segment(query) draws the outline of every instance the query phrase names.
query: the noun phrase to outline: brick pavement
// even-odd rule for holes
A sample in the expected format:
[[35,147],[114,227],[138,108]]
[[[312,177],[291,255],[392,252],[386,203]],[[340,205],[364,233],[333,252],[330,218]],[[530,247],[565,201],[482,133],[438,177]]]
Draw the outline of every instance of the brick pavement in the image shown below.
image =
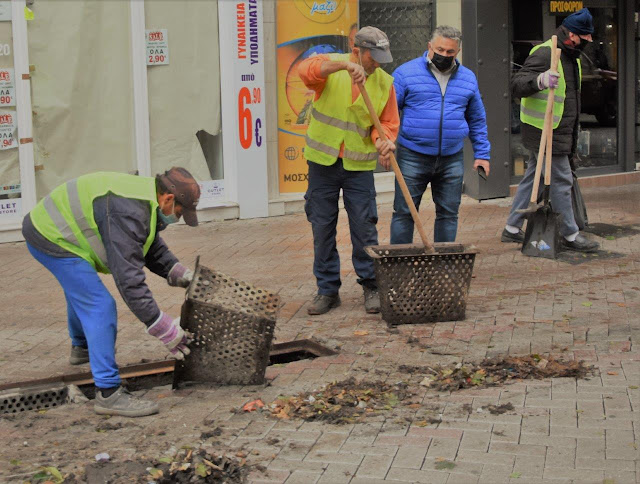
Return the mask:
[[[621,258],[575,264],[523,257],[514,245],[499,244],[499,235],[508,211],[508,201],[480,203],[466,200],[461,209],[459,240],[479,248],[465,321],[411,326],[389,331],[378,316],[366,315],[350,261],[346,217],[341,213],[338,235],[343,277],[342,306],[322,317],[307,317],[306,308],[316,290],[311,271],[312,243],[309,227],[302,214],[268,219],[211,223],[194,230],[182,226],[169,229],[164,237],[182,260],[191,265],[198,254],[205,265],[279,292],[284,302],[276,332],[278,341],[312,337],[340,348],[340,355],[268,368],[271,386],[189,390],[173,393],[161,388],[147,393],[161,402],[162,414],[134,422],[145,432],[119,430],[97,436],[93,428],[99,420],[86,404],[69,413],[67,406],[47,413],[0,420],[0,463],[20,455],[24,466],[51,463],[71,470],[91,461],[96,452],[109,451],[116,462],[154,450],[161,454],[172,446],[197,443],[204,426],[218,426],[224,431],[218,445],[252,451],[249,462],[260,462],[267,471],[252,473],[251,482],[305,482],[372,484],[380,482],[479,483],[640,483],[640,236],[599,239],[605,249],[622,253]],[[522,382],[501,387],[444,394],[425,393],[421,408],[370,418],[366,423],[340,426],[298,421],[275,421],[261,414],[235,414],[228,411],[258,396],[267,402],[280,395],[318,388],[321,384],[350,376],[394,382],[406,378],[397,365],[426,365],[532,352],[547,353],[589,361],[598,373],[585,380],[561,379]],[[23,244],[0,245],[1,308],[0,341],[0,383],[74,371],[67,363],[68,351],[64,297],[52,277],[29,256]],[[591,221],[640,227],[640,186],[584,190]],[[118,360],[121,365],[166,355],[122,304],[109,277],[104,281],[117,298],[120,317]],[[183,294],[151,274],[149,283],[162,308],[177,315]],[[387,241],[391,206],[380,206],[380,241]],[[499,416],[483,410],[483,406],[511,402],[515,409]],[[421,215],[429,228],[433,222],[431,206]],[[0,464],[0,481],[11,473]],[[361,337],[354,334],[357,330],[369,332]],[[154,435],[151,449],[146,435]],[[426,418],[439,423],[423,425]]]

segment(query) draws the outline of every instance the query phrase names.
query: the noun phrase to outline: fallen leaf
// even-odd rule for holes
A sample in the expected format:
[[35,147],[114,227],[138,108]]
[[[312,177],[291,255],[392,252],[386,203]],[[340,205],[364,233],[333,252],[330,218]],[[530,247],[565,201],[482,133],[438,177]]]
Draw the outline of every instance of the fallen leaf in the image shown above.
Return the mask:
[[522,473],[520,472],[512,472],[509,477],[512,478],[516,479],[521,477]]
[[618,372],[612,371],[608,371],[607,374],[610,375],[614,376],[618,375]]
[[584,302],[583,301],[582,306],[586,307],[590,307],[592,306],[592,302]]
[[635,385],[631,385],[630,384],[629,389],[633,389],[634,390],[639,388],[639,387]]
[[253,401],[252,401],[245,404],[241,409],[245,412],[251,412],[255,411],[260,408],[263,408],[265,405],[262,400],[258,399]]
[[429,423],[425,420],[421,421],[414,422],[414,426],[415,425],[418,427],[426,427],[428,424]]
[[158,462],[163,463],[170,464],[172,461],[173,460],[169,457],[165,457],[158,459]]
[[356,336],[365,336],[369,334],[369,332],[365,330],[358,330],[353,333]]
[[19,466],[21,465],[21,461],[17,459],[12,459],[9,461],[12,466]]
[[433,380],[429,377],[425,377],[420,383],[421,386],[430,387],[432,383]]
[[207,468],[204,464],[198,464],[195,469],[195,474],[199,476],[200,477],[206,478],[209,474],[209,472]]
[[159,469],[155,468],[152,468],[148,470],[148,472],[152,478],[156,480],[162,478],[163,476],[163,471]]
[[210,461],[206,459],[203,459],[203,462],[208,466],[215,470],[219,470],[219,471],[223,470],[222,468],[217,465],[214,464]]

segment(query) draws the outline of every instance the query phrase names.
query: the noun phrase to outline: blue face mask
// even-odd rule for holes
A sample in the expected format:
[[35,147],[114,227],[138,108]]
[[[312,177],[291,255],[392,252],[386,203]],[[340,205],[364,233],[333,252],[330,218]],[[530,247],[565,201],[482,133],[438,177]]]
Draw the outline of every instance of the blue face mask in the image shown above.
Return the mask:
[[173,202],[172,213],[169,215],[165,215],[162,210],[159,211],[159,215],[162,222],[167,225],[173,224],[178,222],[178,218],[174,212],[175,210],[175,201]]

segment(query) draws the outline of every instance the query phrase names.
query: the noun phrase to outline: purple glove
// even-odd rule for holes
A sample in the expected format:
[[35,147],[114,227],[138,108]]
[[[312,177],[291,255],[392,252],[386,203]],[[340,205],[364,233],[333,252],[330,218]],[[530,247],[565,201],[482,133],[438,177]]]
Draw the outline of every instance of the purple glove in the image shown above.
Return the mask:
[[539,74],[537,78],[537,82],[539,90],[549,89],[547,88],[555,89],[558,85],[558,81],[560,76],[558,72],[553,71],[549,69],[543,73]]
[[167,277],[167,281],[170,286],[176,286],[184,288],[188,287],[193,279],[194,275],[192,271],[180,263],[176,263],[169,272]]
[[187,345],[191,342],[190,333],[185,332],[180,326],[180,318],[173,319],[168,314],[161,312],[160,317],[146,330],[149,334],[159,339],[178,360],[183,360],[185,355],[191,354]]

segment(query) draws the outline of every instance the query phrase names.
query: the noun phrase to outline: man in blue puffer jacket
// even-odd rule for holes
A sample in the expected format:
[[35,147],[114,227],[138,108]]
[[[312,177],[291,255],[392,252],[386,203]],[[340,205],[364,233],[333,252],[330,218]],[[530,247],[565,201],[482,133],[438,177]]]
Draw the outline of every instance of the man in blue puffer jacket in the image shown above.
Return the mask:
[[[465,137],[469,136],[474,150],[474,169],[481,167],[489,174],[490,145],[487,133],[486,116],[475,75],[455,59],[460,50],[461,33],[458,29],[447,26],[439,26],[435,30],[424,55],[399,66],[393,73],[399,111],[403,114],[398,140],[397,160],[417,208],[430,182],[436,210],[434,237],[435,242],[452,242],[456,239],[459,206],[461,201],[464,167],[462,150]],[[396,181],[394,207],[391,225],[391,244],[412,243],[414,224],[400,188]]]

